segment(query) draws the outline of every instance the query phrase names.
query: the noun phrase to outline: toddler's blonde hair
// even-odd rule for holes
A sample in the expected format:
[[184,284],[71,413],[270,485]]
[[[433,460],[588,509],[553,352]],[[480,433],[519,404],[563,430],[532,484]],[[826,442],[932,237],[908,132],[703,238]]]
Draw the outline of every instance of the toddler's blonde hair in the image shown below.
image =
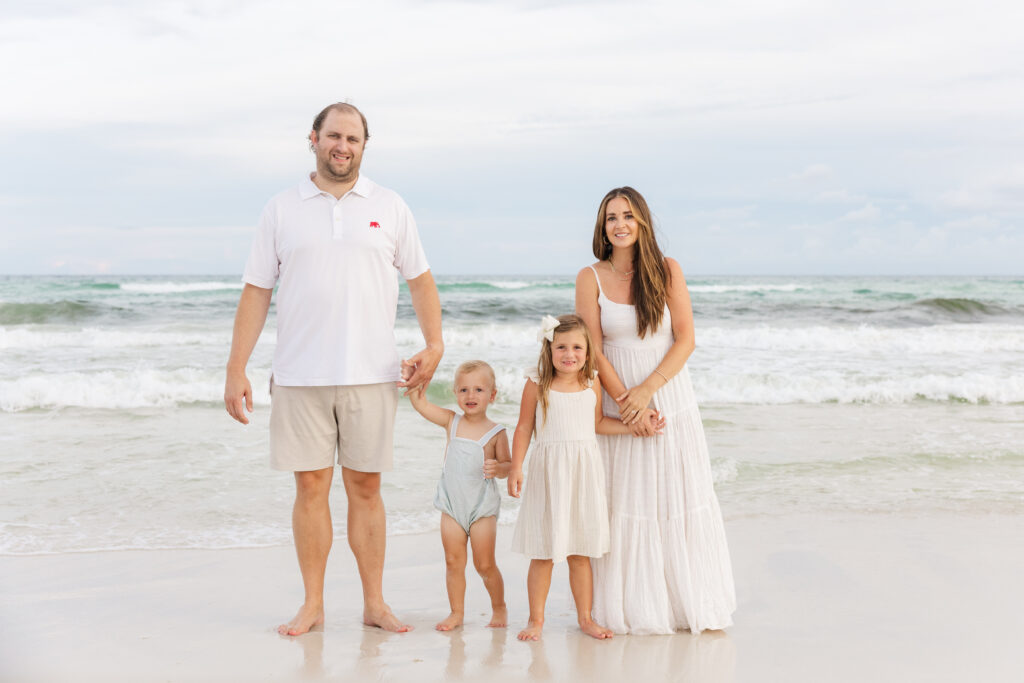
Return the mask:
[[496,377],[493,369],[487,362],[480,360],[471,360],[463,363],[456,369],[453,385],[457,383],[460,376],[467,373],[483,369],[490,379],[492,389],[496,389]]

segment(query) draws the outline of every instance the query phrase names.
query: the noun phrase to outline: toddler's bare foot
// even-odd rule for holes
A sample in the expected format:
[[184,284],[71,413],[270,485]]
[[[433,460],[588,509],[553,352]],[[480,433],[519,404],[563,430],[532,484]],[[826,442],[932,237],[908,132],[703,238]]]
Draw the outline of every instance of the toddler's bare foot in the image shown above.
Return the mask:
[[502,628],[507,626],[507,607],[503,605],[500,607],[494,608],[491,621],[487,625],[488,627],[495,628]]
[[541,635],[543,625],[543,621],[536,622],[532,620],[530,620],[527,627],[518,633],[517,638],[521,641],[526,641],[530,640],[535,641],[539,640]]
[[581,630],[586,634],[596,639],[608,639],[612,638],[614,634],[611,630],[601,626],[592,620],[588,619],[579,623]]
[[277,630],[280,635],[296,636],[306,633],[312,628],[324,624],[324,611],[322,605],[308,605],[304,604],[298,611],[294,618],[288,623],[279,625]]
[[435,629],[443,632],[452,630],[462,625],[463,623],[463,614],[452,611],[447,618],[436,624]]
[[387,605],[383,605],[379,608],[375,609],[364,608],[363,623],[369,626],[378,627],[384,630],[392,632],[401,633],[411,631],[413,627],[405,624],[398,620]]

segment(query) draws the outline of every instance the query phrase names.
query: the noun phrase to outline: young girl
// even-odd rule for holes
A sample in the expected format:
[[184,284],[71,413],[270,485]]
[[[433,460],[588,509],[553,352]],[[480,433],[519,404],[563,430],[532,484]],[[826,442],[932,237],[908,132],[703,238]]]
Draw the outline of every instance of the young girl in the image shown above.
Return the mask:
[[472,546],[473,562],[491,598],[493,614],[488,627],[506,627],[507,619],[503,580],[495,562],[496,525],[500,504],[500,497],[494,477],[507,477],[510,463],[509,445],[504,427],[487,419],[486,408],[497,396],[494,370],[484,361],[467,361],[456,370],[454,388],[461,415],[430,403],[421,388],[409,394],[412,405],[424,418],[446,429],[448,438],[442,472],[433,505],[441,512],[441,533],[446,561],[446,581],[451,613],[434,627],[440,631],[449,631],[461,625],[464,617],[465,571],[467,560],[467,537]]
[[[595,375],[595,356],[585,324],[576,314],[557,317],[545,316],[539,336],[543,343],[536,373],[528,374],[522,397],[519,420],[514,434],[511,469],[508,474],[508,490],[513,497],[519,497],[523,481],[522,467],[533,433],[537,441],[511,547],[531,559],[528,576],[529,623],[518,635],[519,640],[538,640],[543,627],[545,606],[554,561],[566,560],[580,628],[585,633],[597,639],[612,638],[612,632],[592,620],[592,577],[589,558],[603,556],[609,549],[609,530],[603,466],[595,434],[630,434],[630,429],[617,419],[603,416],[601,409],[601,386]],[[657,416],[649,416],[652,431],[659,431],[663,425]]]

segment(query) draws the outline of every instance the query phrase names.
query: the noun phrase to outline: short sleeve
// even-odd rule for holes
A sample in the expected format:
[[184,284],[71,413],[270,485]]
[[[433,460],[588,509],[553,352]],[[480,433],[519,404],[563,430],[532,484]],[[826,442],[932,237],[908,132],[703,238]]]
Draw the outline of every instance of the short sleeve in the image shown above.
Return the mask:
[[394,266],[398,269],[404,279],[411,280],[426,272],[429,267],[419,236],[415,220],[409,207],[399,198],[397,202],[396,241]]
[[524,371],[524,378],[530,380],[539,385],[540,379],[538,371],[536,366],[528,368]]
[[277,218],[273,200],[263,209],[242,278],[243,282],[265,289],[273,289],[277,281],[281,269],[276,247],[276,236]]

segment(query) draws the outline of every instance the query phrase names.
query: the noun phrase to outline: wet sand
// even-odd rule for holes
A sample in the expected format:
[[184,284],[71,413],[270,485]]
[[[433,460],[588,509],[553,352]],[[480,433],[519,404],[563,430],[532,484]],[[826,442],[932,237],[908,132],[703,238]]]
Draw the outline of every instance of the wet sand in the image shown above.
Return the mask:
[[[327,620],[323,629],[295,638],[278,636],[274,627],[291,616],[302,597],[292,548],[136,551],[0,557],[0,681],[259,681],[317,680],[416,681],[422,680],[683,681],[694,683],[736,681],[1016,681],[1024,678],[1024,581],[1024,518],[1006,515],[861,515],[812,518],[794,515],[730,520],[727,524],[740,602],[733,627],[725,632],[591,640],[577,630],[564,565],[555,568],[544,639],[538,643],[519,643],[514,636],[526,620],[525,559],[501,549],[497,559],[505,577],[512,627],[489,630],[487,594],[470,568],[466,626],[451,633],[437,633],[432,626],[447,614],[441,546],[434,534],[389,537],[385,593],[398,615],[416,627],[412,633],[398,635],[362,627],[357,570],[343,538],[337,540],[327,572]],[[512,529],[499,527],[499,549],[507,547]]]

